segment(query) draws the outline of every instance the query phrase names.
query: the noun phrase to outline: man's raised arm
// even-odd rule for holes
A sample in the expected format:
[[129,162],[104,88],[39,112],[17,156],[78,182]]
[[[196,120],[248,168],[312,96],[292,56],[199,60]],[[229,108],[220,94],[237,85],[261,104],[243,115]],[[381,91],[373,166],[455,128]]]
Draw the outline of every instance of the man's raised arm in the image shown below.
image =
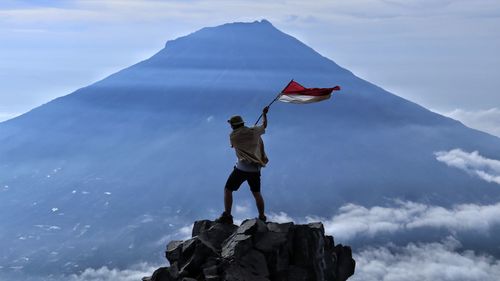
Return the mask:
[[267,128],[267,115],[269,108],[267,105],[263,110],[263,127],[266,128]]

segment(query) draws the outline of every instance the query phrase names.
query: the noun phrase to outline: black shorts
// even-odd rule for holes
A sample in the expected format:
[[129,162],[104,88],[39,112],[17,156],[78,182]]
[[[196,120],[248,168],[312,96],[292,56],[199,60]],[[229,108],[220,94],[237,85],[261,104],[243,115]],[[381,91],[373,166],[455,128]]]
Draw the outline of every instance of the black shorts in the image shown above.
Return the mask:
[[247,181],[249,185],[252,192],[260,192],[261,183],[260,176],[261,176],[260,172],[248,172],[242,171],[234,167],[233,171],[229,176],[226,183],[225,188],[229,190],[234,191],[238,190],[241,185],[244,181]]

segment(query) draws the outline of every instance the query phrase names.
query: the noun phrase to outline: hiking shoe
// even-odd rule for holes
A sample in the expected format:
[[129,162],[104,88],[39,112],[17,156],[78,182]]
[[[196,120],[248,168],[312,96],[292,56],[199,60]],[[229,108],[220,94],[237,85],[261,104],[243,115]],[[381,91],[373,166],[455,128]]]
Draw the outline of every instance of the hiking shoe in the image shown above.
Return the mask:
[[224,212],[223,212],[220,217],[215,220],[216,223],[233,224],[233,216]]
[[266,222],[267,221],[267,217],[264,215],[265,216],[261,216],[259,215],[258,219],[264,222]]

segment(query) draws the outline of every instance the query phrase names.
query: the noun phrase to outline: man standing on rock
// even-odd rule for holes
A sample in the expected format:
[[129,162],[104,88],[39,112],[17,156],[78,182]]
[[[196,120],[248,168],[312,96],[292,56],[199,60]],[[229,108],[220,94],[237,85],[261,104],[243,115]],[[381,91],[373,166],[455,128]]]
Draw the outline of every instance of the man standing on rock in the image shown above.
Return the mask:
[[232,192],[238,190],[243,182],[247,181],[254,197],[259,214],[259,219],[263,221],[267,219],[264,212],[264,200],[260,191],[261,184],[260,173],[260,169],[267,164],[268,159],[265,153],[263,141],[261,135],[265,133],[265,129],[267,126],[267,114],[269,107],[263,108],[263,122],[261,126],[246,127],[241,116],[233,116],[228,120],[233,130],[230,135],[230,141],[231,145],[235,150],[238,160],[232,172],[229,176],[226,183],[224,193],[224,204],[225,210],[222,214],[216,221],[224,223],[233,224],[233,218],[231,213],[233,197]]

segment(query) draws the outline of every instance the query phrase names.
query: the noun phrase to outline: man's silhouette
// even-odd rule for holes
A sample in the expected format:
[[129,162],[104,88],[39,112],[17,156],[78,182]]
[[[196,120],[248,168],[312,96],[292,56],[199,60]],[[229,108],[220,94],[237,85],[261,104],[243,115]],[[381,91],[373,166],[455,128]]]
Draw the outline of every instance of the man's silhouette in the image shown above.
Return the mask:
[[261,126],[246,127],[241,116],[233,116],[228,120],[233,130],[230,135],[230,141],[231,145],[235,150],[238,160],[232,172],[229,176],[226,183],[224,193],[224,204],[225,210],[216,221],[220,222],[233,224],[233,218],[231,213],[233,197],[232,192],[238,190],[243,182],[247,181],[254,197],[259,214],[258,218],[264,221],[267,219],[264,210],[264,200],[260,191],[261,186],[260,171],[261,167],[265,167],[268,161],[267,157],[264,150],[264,146],[261,135],[265,133],[265,129],[267,126],[267,117],[268,107],[263,108],[263,122]]

